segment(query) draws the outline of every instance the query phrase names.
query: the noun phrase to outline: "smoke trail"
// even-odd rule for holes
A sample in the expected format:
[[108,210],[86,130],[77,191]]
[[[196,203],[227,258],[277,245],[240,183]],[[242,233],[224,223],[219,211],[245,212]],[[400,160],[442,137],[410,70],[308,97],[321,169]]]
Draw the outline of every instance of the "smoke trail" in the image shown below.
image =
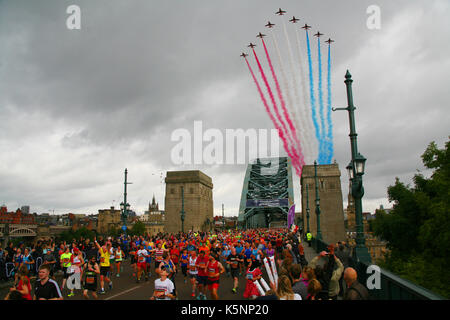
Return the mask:
[[261,38],[265,52],[271,71],[276,87],[277,92],[280,100],[283,112],[292,134],[295,140],[295,145],[296,143],[299,158],[300,162],[300,165],[304,166],[304,157],[302,151],[301,145],[297,137],[296,129],[291,120],[285,105],[285,102],[280,88],[279,83],[274,70],[268,51],[265,43],[263,39]]
[[328,46],[328,50],[327,83],[327,115],[328,129],[327,133],[328,145],[328,159],[327,157],[328,163],[331,163],[334,151],[333,148],[333,134],[332,130],[333,130],[332,124],[331,113],[332,109],[331,96],[331,52],[330,43]]
[[290,92],[288,83],[286,75],[284,68],[283,60],[282,60],[280,51],[277,39],[272,29],[271,28],[271,32],[273,43],[277,53],[277,56],[281,74],[283,87],[286,94],[288,105],[293,105],[292,97]]
[[[266,99],[257,80],[251,67],[246,57],[245,60],[256,86],[259,94],[267,112],[271,120],[275,126],[283,143],[285,149],[291,159],[295,159],[292,153],[288,147],[287,141],[283,131],[280,128],[270,109]],[[296,172],[300,177],[301,175],[301,171],[299,171],[297,167],[294,165]]]
[[[294,61],[293,57],[292,48],[288,34],[284,19],[282,19],[284,33],[288,47],[289,59],[293,86],[294,90],[295,100],[297,102],[297,106],[300,107],[301,104],[298,89],[296,74],[294,71]],[[300,139],[304,147],[306,144],[306,139],[304,131],[305,131],[305,125],[301,117],[300,120],[296,110],[296,106],[292,104],[289,106],[295,120],[296,120],[299,131]],[[296,135],[296,142],[299,143]]]
[[[281,104],[283,109],[283,113],[289,124],[290,120],[290,117],[286,110],[285,105],[284,99],[282,95],[278,80],[275,74],[273,66],[270,58],[268,55],[268,51],[266,46],[265,43],[261,37],[265,51],[268,62],[271,69],[274,80],[277,90],[280,101]],[[286,127],[286,133],[289,140],[290,144],[295,146],[296,144],[289,134],[289,132]],[[278,120],[282,122],[282,118],[279,114],[277,108],[276,110]],[[283,124],[284,126],[284,121]]]
[[271,31],[272,38],[277,54],[277,56],[283,83],[284,90],[286,93],[286,97],[288,102],[288,106],[294,105],[293,104],[293,103],[287,79],[286,74],[284,70],[284,66],[282,60],[280,51],[276,37],[272,30]]
[[[282,126],[282,129],[284,133],[285,134],[289,133],[288,132],[287,128],[278,111],[277,105],[271,89],[266,76],[255,51],[256,50],[252,49],[262,77],[265,84],[271,100],[274,107],[274,109],[278,119],[279,119]],[[293,156],[294,156],[293,161],[296,165],[300,165],[299,160],[299,156],[294,146],[291,145],[292,152]]]
[[319,164],[328,164],[326,161],[326,152],[327,142],[325,138],[325,130],[324,107],[323,95],[322,84],[322,61],[320,43],[320,37],[317,38],[318,61],[318,92],[319,104],[320,108],[319,109],[319,113],[321,128],[321,137],[322,143],[321,160],[320,158]]
[[309,71],[310,93],[310,101],[312,114],[312,118],[315,129],[315,134],[319,145],[318,152],[318,161],[320,165],[320,162],[322,155],[321,156],[322,151],[322,142],[321,138],[319,125],[317,121],[315,96],[314,95],[313,71],[312,67],[311,52],[309,37],[308,32],[306,29],[307,49],[308,59]]
[[303,64],[305,60],[302,53],[299,37],[298,31],[295,27],[296,40],[297,46],[297,57],[299,64],[300,73],[301,95],[302,97],[301,112],[304,116],[300,118],[303,120],[305,131],[304,129],[306,141],[309,150],[308,157],[310,163],[317,159],[318,153],[317,147],[318,148],[316,139],[312,137],[311,133],[312,133],[314,129],[311,116],[311,111],[309,107],[308,99],[308,95],[306,85],[307,80]]

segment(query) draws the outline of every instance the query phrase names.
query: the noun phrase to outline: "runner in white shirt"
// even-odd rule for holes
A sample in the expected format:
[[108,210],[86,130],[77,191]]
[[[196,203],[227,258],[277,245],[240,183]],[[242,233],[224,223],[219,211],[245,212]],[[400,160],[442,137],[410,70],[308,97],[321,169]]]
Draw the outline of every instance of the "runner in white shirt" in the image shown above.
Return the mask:
[[169,279],[167,278],[168,276],[168,272],[167,272],[165,267],[163,265],[160,269],[159,276],[160,274],[160,279],[156,279],[155,282],[155,288],[152,296],[149,300],[171,300],[175,298],[174,293],[174,286],[173,282]]
[[145,249],[144,248],[144,247],[141,243],[140,248],[137,252],[137,266],[138,270],[137,277],[137,283],[139,283],[141,276],[142,273],[145,272],[146,268],[146,259],[149,255],[148,251]]
[[190,250],[190,255],[189,259],[188,264],[189,271],[188,271],[192,287],[192,292],[191,296],[194,297],[196,296],[195,291],[196,291],[196,287],[198,271],[197,266],[196,268],[197,260],[196,252],[197,251],[193,250],[191,252]]

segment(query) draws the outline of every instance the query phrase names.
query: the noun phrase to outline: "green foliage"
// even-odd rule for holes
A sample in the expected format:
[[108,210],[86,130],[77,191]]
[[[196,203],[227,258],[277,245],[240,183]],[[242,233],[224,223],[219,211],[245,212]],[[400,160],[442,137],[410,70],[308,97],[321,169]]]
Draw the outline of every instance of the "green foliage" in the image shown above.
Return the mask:
[[138,221],[135,222],[131,229],[128,233],[132,236],[136,235],[137,236],[141,236],[145,235],[146,230],[145,225],[144,223],[138,220]]
[[84,227],[80,228],[75,231],[71,230],[65,231],[64,232],[60,234],[58,238],[63,241],[69,242],[74,240],[80,240],[81,238],[93,240],[96,235],[96,233],[95,232]]
[[422,157],[424,166],[433,171],[430,178],[425,178],[420,172],[413,177],[414,186],[405,185],[396,178],[395,184],[388,189],[389,200],[394,203],[392,212],[388,214],[381,210],[377,211],[377,215],[372,225],[375,234],[386,240],[391,253],[387,256],[384,267],[399,275],[448,298],[450,297],[450,276],[446,268],[450,263],[450,191],[449,187],[450,179],[450,141],[447,141],[444,149],[439,149],[434,142],[430,143]]

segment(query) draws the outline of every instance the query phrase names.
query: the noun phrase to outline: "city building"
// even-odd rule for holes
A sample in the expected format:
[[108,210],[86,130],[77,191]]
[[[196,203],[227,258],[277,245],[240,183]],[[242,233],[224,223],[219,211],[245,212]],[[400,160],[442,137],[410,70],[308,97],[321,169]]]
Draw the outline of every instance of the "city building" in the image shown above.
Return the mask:
[[203,230],[210,230],[213,226],[213,188],[212,179],[201,171],[196,170],[192,171],[176,171],[168,172],[165,180],[166,184],[165,207],[165,232],[172,233],[176,233],[182,230],[181,212],[182,208],[182,192],[184,196],[184,210],[185,214],[184,227],[185,232],[192,230],[196,231]]
[[21,208],[21,212],[24,214],[30,214],[30,206],[26,205],[27,206],[22,206]]
[[163,210],[159,210],[159,203],[157,203],[153,195],[152,201],[149,205],[148,209],[143,215],[139,217],[139,221],[143,222],[145,224],[146,232],[150,235],[155,235],[164,232],[165,219],[165,215]]
[[120,228],[122,224],[121,217],[121,210],[119,209],[115,209],[113,205],[110,209],[99,209],[98,211],[98,215],[97,232],[100,234],[108,234],[111,230],[115,230]]
[[34,215],[30,214],[26,214],[22,213],[21,209],[18,209],[14,212],[8,212],[8,208],[4,205],[0,207],[0,223],[21,224],[36,224],[34,220]]

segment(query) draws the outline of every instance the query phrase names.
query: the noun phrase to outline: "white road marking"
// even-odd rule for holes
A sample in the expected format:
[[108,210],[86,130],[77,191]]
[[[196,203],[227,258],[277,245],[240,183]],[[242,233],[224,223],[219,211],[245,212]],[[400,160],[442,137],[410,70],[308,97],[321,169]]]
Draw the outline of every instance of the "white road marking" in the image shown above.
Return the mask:
[[122,292],[115,295],[109,297],[103,300],[109,300],[124,294],[134,290],[138,288],[142,287],[142,285],[138,286],[137,286]]

